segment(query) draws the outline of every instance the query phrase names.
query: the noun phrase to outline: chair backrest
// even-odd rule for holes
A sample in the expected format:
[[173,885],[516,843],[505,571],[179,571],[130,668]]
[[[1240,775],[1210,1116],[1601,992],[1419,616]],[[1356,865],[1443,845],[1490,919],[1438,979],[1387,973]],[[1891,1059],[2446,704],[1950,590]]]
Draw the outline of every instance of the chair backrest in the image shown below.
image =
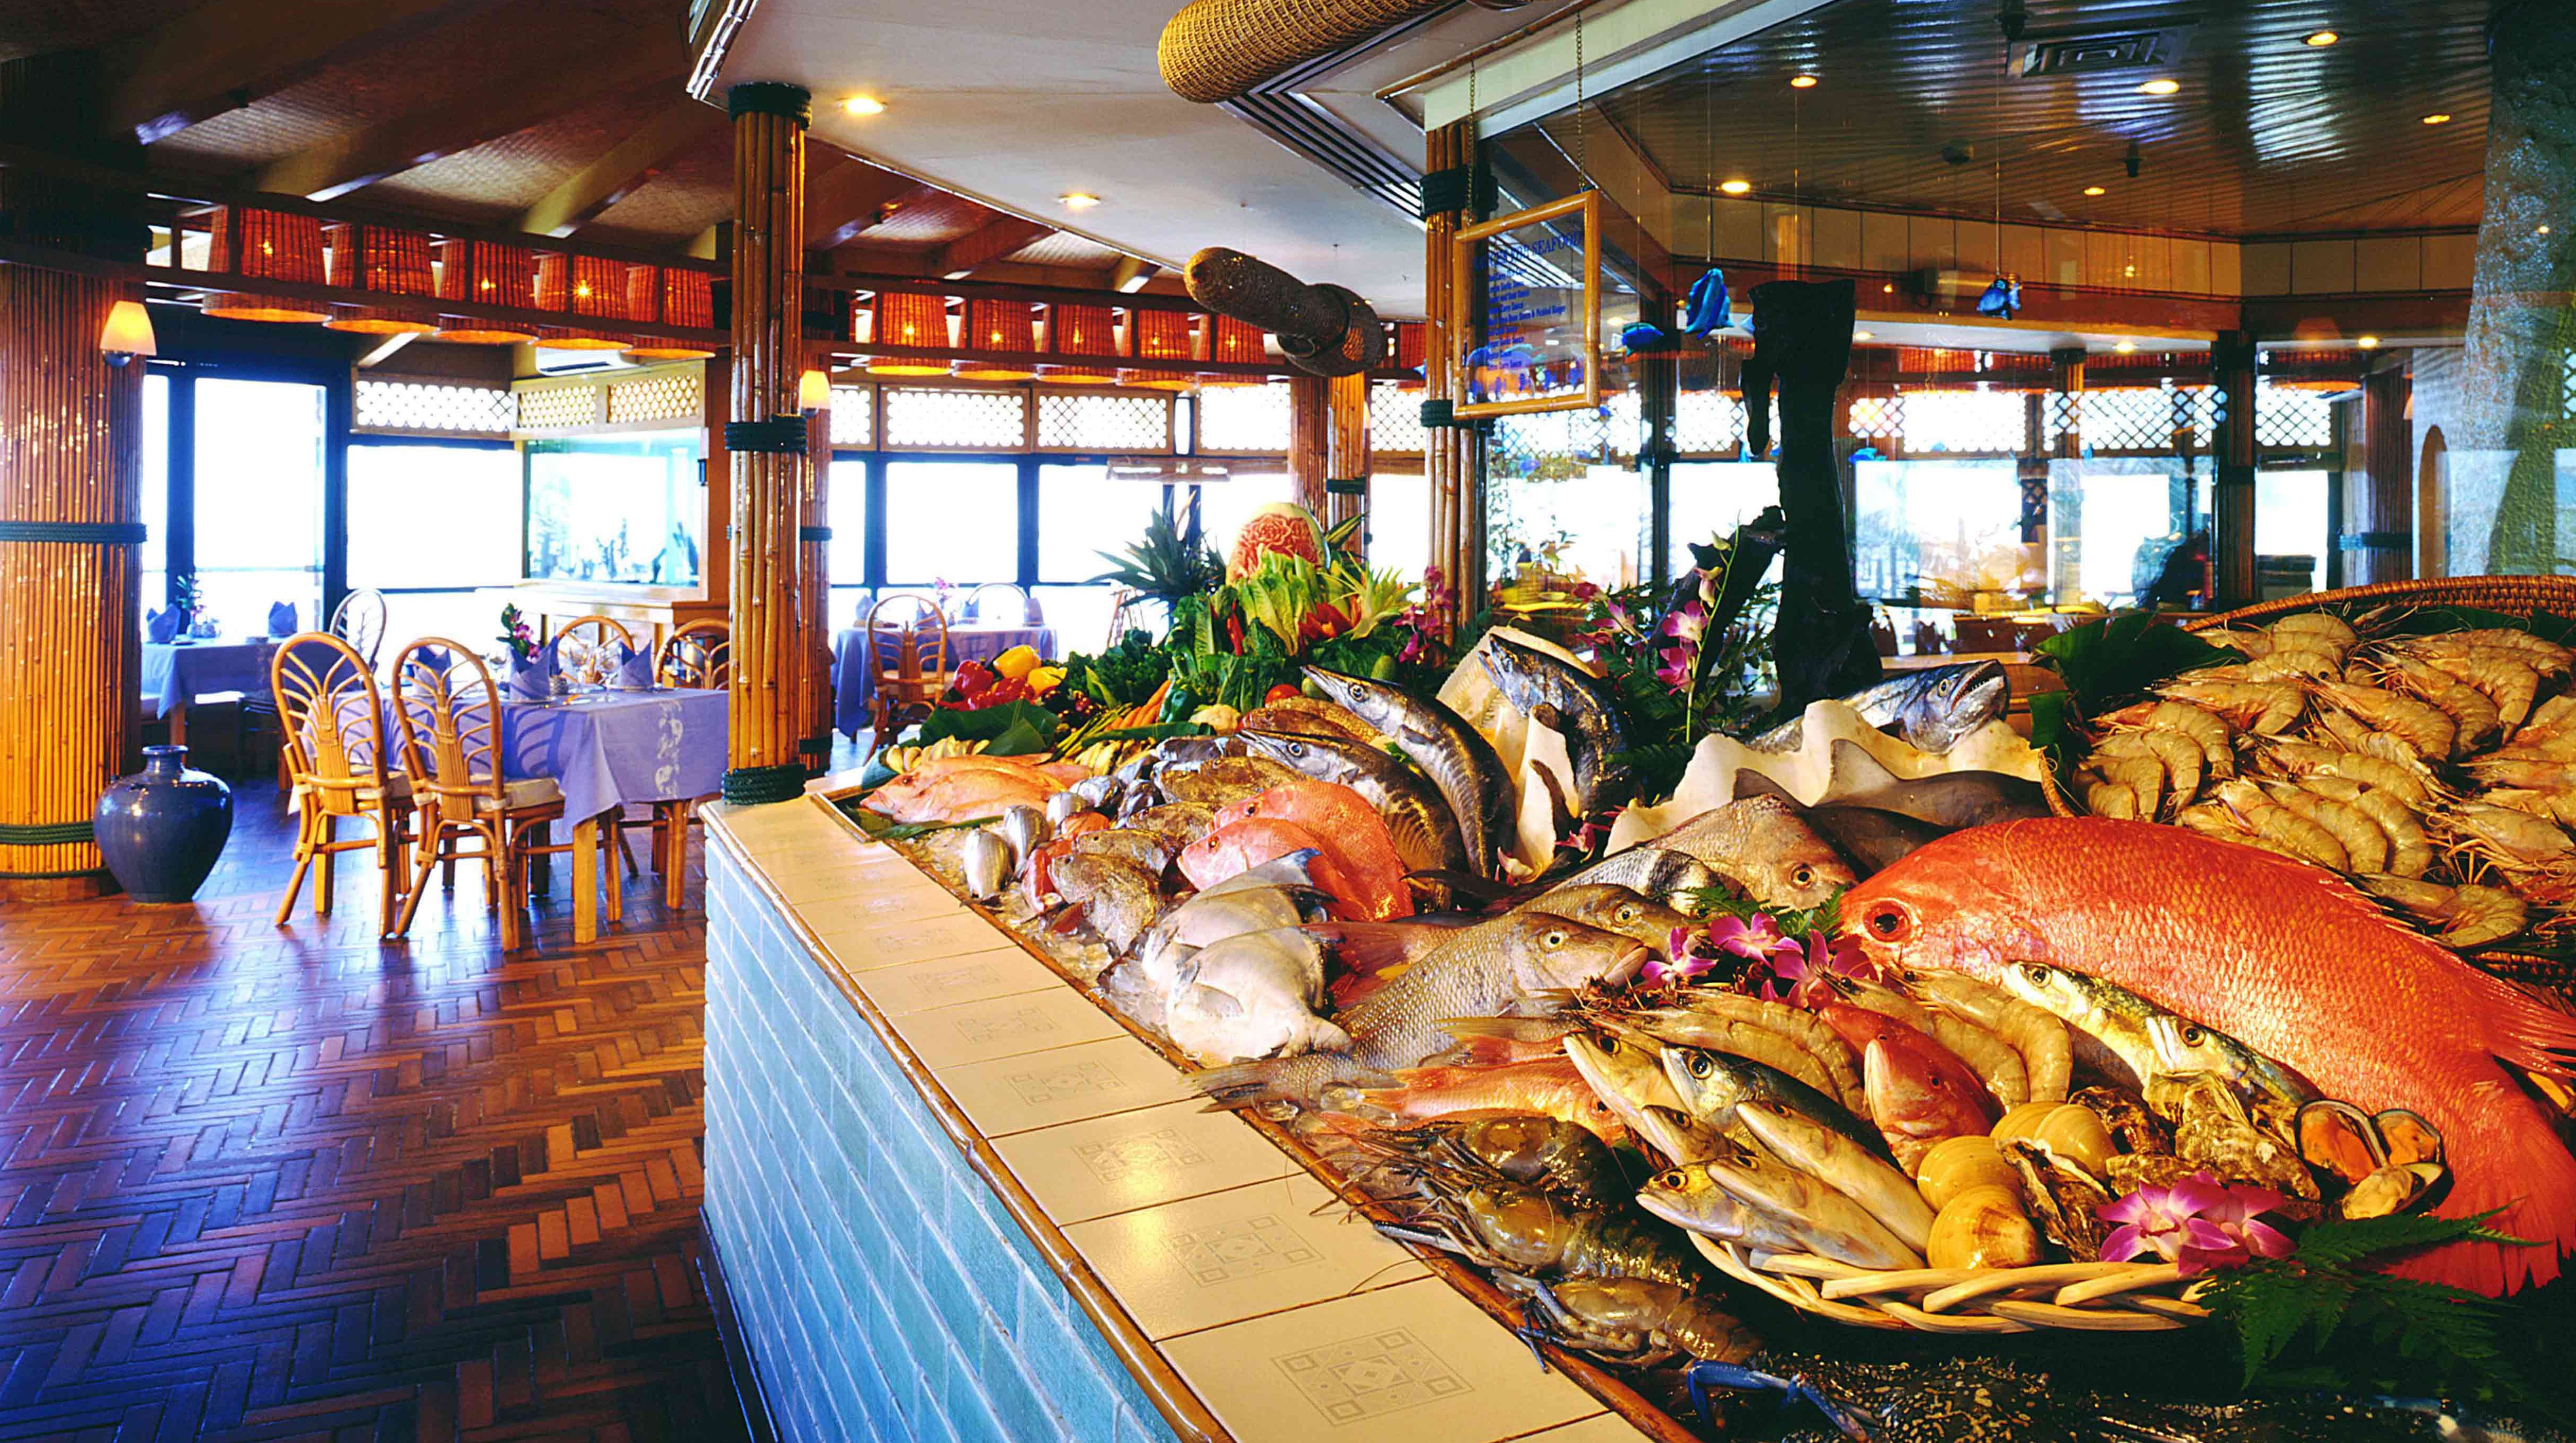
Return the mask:
[[633,636],[621,622],[605,615],[593,614],[580,617],[555,630],[552,640],[555,647],[558,672],[575,682],[603,684],[634,646]]
[[384,595],[375,589],[362,587],[349,591],[334,610],[326,629],[346,641],[363,656],[371,669],[375,666],[387,626],[388,610]]
[[382,703],[372,668],[349,643],[327,632],[305,632],[291,636],[278,646],[271,660],[271,690],[291,776],[324,812],[352,816],[366,809],[359,794],[370,787],[377,798],[384,796],[388,761]]
[[730,625],[723,620],[707,619],[687,624],[673,632],[663,645],[656,672],[657,685],[707,689],[727,688],[730,677]]
[[[892,593],[880,599],[869,611],[866,623],[872,655],[872,665],[881,682],[943,676],[947,672],[950,647],[947,617],[932,600],[914,593]],[[918,649],[918,637],[935,628],[935,650],[926,664]]]
[[411,777],[414,801],[434,810],[440,820],[468,820],[482,801],[498,808],[505,788],[499,756],[503,710],[494,704],[497,693],[490,671],[470,645],[447,638],[424,637],[407,644],[396,656],[392,674],[392,705],[405,768]]
[[[1039,624],[1037,604],[1026,590],[1012,582],[987,582],[976,587],[967,597],[964,612],[965,619],[989,625],[1007,620],[1010,624],[1024,626]],[[992,604],[985,601],[989,592],[995,596]]]

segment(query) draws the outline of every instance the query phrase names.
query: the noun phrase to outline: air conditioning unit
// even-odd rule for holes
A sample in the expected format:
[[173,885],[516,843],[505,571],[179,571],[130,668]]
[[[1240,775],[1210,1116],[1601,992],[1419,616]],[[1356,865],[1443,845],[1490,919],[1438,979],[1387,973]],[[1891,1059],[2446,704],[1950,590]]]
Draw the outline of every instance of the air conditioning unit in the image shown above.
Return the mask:
[[2164,68],[2176,64],[2185,52],[2192,27],[2188,25],[2169,25],[2157,28],[2078,33],[2060,32],[2023,36],[2013,49],[2012,73],[2026,79],[2133,69]]
[[546,376],[555,376],[602,372],[637,368],[637,363],[627,358],[623,352],[598,349],[564,348],[551,348],[540,345],[534,351],[536,373]]

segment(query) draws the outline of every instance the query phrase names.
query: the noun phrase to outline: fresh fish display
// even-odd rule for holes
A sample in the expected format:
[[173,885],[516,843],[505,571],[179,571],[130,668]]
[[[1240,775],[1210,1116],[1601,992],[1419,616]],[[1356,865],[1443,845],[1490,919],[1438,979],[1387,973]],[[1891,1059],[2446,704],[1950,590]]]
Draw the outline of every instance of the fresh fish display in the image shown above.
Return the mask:
[[1433,1176],[1421,1180],[1425,1205],[1409,1227],[1380,1225],[1387,1235],[1449,1249],[1481,1264],[1523,1275],[1554,1277],[1639,1278],[1689,1288],[1713,1287],[1708,1270],[1678,1233],[1634,1209],[1597,1207],[1540,1189],[1493,1180],[1472,1180]]
[[974,757],[950,757],[927,763],[870,791],[860,805],[902,823],[963,821],[996,816],[1014,804],[1043,808],[1050,796],[1064,789],[1059,781],[1029,765],[943,766],[943,762],[965,763],[985,759]]
[[1992,1099],[1970,1079],[1965,1082],[1942,1066],[1935,1042],[1916,1034],[1910,1037],[1900,1032],[1870,1040],[1863,1053],[1863,1082],[1870,1113],[1900,1164],[1914,1169],[1934,1144],[1951,1137],[1984,1134],[1997,1120]]
[[2072,971],[2037,962],[2022,962],[2004,970],[1995,980],[2015,998],[2046,1011],[2068,1025],[2076,1060],[2129,1091],[2140,1093],[2163,1068],[2147,1023],[2160,1009],[2127,989]]
[[1469,1112],[1509,1112],[1545,1117],[1577,1125],[1607,1143],[1623,1141],[1623,1119],[1593,1091],[1578,1069],[1564,1056],[1519,1063],[1481,1067],[1437,1066],[1396,1070],[1394,1088],[1370,1088],[1362,1094],[1367,1108],[1403,1126]]
[[1010,882],[1014,849],[994,831],[979,829],[966,834],[960,846],[959,861],[962,876],[969,896],[978,901],[987,901],[999,895]]
[[1112,855],[1065,855],[1050,862],[1049,873],[1054,890],[1068,902],[1084,907],[1084,918],[1115,954],[1127,954],[1138,937],[1156,921],[1164,907],[1153,877],[1130,861]]
[[1666,950],[1673,930],[1690,925],[1690,917],[1622,885],[1593,883],[1567,885],[1553,889],[1528,905],[1527,910],[1564,918],[1630,938],[1659,955]]
[[[2002,665],[1988,659],[1901,672],[1840,698],[1872,726],[1891,731],[1921,751],[1945,755],[1965,734],[2005,715],[2010,703],[2010,681]],[[1746,745],[1757,751],[1777,753],[1799,751],[1804,739],[1802,714],[1748,739]]]
[[1858,805],[1842,804],[1800,807],[1781,785],[1756,771],[1739,772],[1737,797],[1775,796],[1795,807],[1798,818],[1850,862],[1858,876],[1871,875],[1950,830],[1901,813]]
[[1139,829],[1111,828],[1084,833],[1073,840],[1072,856],[1114,856],[1131,863],[1151,877],[1159,877],[1172,861],[1175,852],[1166,839],[1156,833]]
[[1817,799],[1815,806],[1855,806],[1890,812],[1952,830],[2023,818],[2046,817],[2049,812],[2039,783],[2000,773],[1979,771],[1943,773],[1910,780],[1900,777],[1857,743],[1841,737],[1831,746],[1832,778],[1827,790]]
[[[1364,886],[1372,897],[1409,896],[1405,880],[1406,868],[1397,853],[1386,825],[1363,797],[1351,788],[1301,777],[1218,808],[1213,821],[1220,828],[1259,817],[1293,823],[1311,830],[1341,873]],[[1410,904],[1387,912],[1389,916],[1411,915]]]
[[1563,1055],[1585,1081],[1594,1096],[1624,1124],[1669,1157],[1675,1153],[1658,1134],[1671,1130],[1646,1116],[1647,1108],[1662,1108],[1678,1114],[1682,1107],[1662,1069],[1660,1050],[1652,1041],[1611,1028],[1596,1032],[1567,1034],[1561,1041]]
[[1865,1150],[1885,1156],[1888,1146],[1867,1124],[1847,1111],[1835,1099],[1787,1074],[1754,1061],[1722,1052],[1666,1044],[1662,1049],[1664,1071],[1684,1111],[1697,1124],[1752,1146],[1752,1135],[1735,1112],[1746,1101],[1770,1102],[1809,1118],[1846,1136]]
[[1235,734],[1255,752],[1310,778],[1354,789],[1376,810],[1408,871],[1462,871],[1469,857],[1457,820],[1438,790],[1409,766],[1372,745],[1342,736],[1270,732],[1244,726]]
[[1125,828],[1150,832],[1162,838],[1175,855],[1215,827],[1215,809],[1204,803],[1174,802],[1146,808],[1126,816],[1121,823]]
[[1168,800],[1220,807],[1293,779],[1298,774],[1261,756],[1234,755],[1183,766],[1168,767],[1157,775],[1155,785]]
[[1458,824],[1472,875],[1494,877],[1514,832],[1514,785],[1491,743],[1437,699],[1413,695],[1394,685],[1308,666],[1304,673],[1331,697],[1387,737],[1427,776],[1447,803]]
[[1828,1126],[1770,1103],[1754,1101],[1738,1104],[1737,1117],[1764,1148],[1787,1164],[1817,1178],[1855,1202],[1908,1247],[1920,1253],[1927,1244],[1935,1217],[1912,1177]]
[[2326,1091],[2369,1110],[2412,1105],[2445,1137],[2481,1139],[2455,1156],[2449,1212],[2502,1208],[2495,1226],[2543,1247],[2456,1243],[2399,1264],[2406,1273],[2499,1296],[2558,1276],[2560,1254],[2576,1244],[2576,1164],[2547,1115],[2510,1077],[2505,1064],[2557,1080],[2570,1077],[2576,1020],[2394,922],[2366,897],[2313,868],[2261,850],[2152,824],[2080,818],[2025,821],[1958,834],[1927,846],[1856,888],[1843,902],[1844,924],[1875,960],[1921,969],[1953,969],[1997,983],[2030,959],[2113,983],[2245,1043]]
[[[1015,870],[1052,834],[1053,824],[1042,810],[1022,805],[1003,809],[993,830],[1008,847],[1011,865]],[[1049,797],[1048,804],[1053,805],[1054,797]],[[1071,794],[1058,792],[1057,797]]]
[[1293,925],[1220,937],[1172,966],[1165,1022],[1173,1042],[1203,1066],[1350,1046],[1347,1032],[1316,1014],[1324,1002],[1325,959],[1319,942]]
[[1323,893],[1304,881],[1255,881],[1256,874],[1285,866],[1294,877],[1305,877],[1305,858],[1291,854],[1193,895],[1164,914],[1135,944],[1136,964],[1151,986],[1167,989],[1172,985],[1171,967],[1192,951],[1239,934],[1300,925],[1322,910]]
[[1374,730],[1351,711],[1334,702],[1300,695],[1281,697],[1242,715],[1238,731],[1245,727],[1268,732],[1311,735],[1342,739],[1375,748],[1380,740]]
[[1823,1254],[1862,1267],[1905,1268],[1922,1266],[1922,1255],[1859,1204],[1815,1176],[1757,1152],[1748,1152],[1738,1157],[1713,1159],[1697,1166],[1712,1182],[1754,1206],[1798,1223],[1816,1239]]
[[1570,804],[1578,818],[1592,818],[1631,799],[1636,782],[1632,771],[1616,759],[1630,749],[1625,724],[1607,682],[1552,655],[1493,635],[1479,651],[1484,666],[1510,703],[1535,723],[1560,733],[1566,739],[1576,793]]
[[1177,862],[1191,884],[1203,889],[1250,868],[1296,851],[1313,851],[1319,854],[1308,865],[1315,883],[1334,898],[1343,914],[1361,920],[1380,920],[1411,915],[1410,894],[1381,875],[1349,875],[1336,863],[1334,848],[1312,830],[1292,822],[1259,816],[1219,827],[1183,850]]
[[1769,907],[1806,908],[1820,905],[1854,883],[1854,871],[1796,815],[1794,803],[1756,796],[1708,810],[1659,837],[1604,858],[1570,875],[1559,887],[1587,883],[1615,883],[1665,902],[1720,879]]

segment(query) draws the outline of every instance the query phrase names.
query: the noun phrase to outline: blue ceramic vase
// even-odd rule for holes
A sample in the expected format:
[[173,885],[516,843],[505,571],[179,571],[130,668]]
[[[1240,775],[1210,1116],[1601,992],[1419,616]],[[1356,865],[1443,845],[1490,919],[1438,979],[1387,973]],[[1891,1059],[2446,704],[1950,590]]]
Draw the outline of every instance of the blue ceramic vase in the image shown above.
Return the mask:
[[95,836],[109,870],[135,903],[183,903],[189,901],[219,860],[234,819],[230,786],[210,773],[185,769],[186,746],[162,745],[144,747],[145,770],[113,782],[102,792],[94,816]]

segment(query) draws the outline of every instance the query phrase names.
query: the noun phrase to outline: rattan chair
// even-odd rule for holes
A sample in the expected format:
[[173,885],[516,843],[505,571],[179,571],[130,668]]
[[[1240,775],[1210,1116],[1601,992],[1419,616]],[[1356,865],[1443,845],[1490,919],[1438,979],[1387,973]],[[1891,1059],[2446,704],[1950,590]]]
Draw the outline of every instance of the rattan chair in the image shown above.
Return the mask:
[[552,638],[558,672],[575,682],[596,685],[605,684],[635,645],[633,634],[618,620],[599,613],[577,618],[554,630]]
[[[983,625],[1007,624],[1023,626],[1042,625],[1039,603],[1024,589],[1013,582],[984,582],[968,594],[963,610],[963,619],[968,622]],[[998,616],[985,599],[989,593],[1008,610]]]
[[[875,735],[881,742],[893,736],[907,707],[930,708],[953,681],[948,620],[932,601],[913,592],[887,595],[869,610],[866,623],[874,685],[872,706]],[[936,643],[925,665],[920,643],[935,627]],[[889,616],[902,618],[899,623],[889,623]]]
[[362,587],[349,591],[334,610],[326,629],[349,643],[365,660],[371,670],[376,667],[388,623],[388,608],[384,595],[375,589]]
[[[295,870],[275,920],[285,926],[308,873],[316,871],[314,914],[327,917],[334,902],[335,857],[343,851],[373,850],[380,870],[380,935],[396,934],[396,913],[404,898],[411,804],[409,776],[389,767],[384,707],[374,674],[358,651],[329,633],[309,632],[286,638],[271,658],[271,698],[281,722],[281,749],[290,779],[288,798],[296,813]],[[342,818],[367,820],[373,835],[343,840],[336,833]]]
[[[664,643],[656,682],[662,686],[723,689],[730,684],[729,623],[711,619],[691,623],[676,630]],[[664,800],[653,805],[652,829],[657,870],[663,880],[666,905],[676,910],[682,906],[687,856],[688,830],[704,798]]]

